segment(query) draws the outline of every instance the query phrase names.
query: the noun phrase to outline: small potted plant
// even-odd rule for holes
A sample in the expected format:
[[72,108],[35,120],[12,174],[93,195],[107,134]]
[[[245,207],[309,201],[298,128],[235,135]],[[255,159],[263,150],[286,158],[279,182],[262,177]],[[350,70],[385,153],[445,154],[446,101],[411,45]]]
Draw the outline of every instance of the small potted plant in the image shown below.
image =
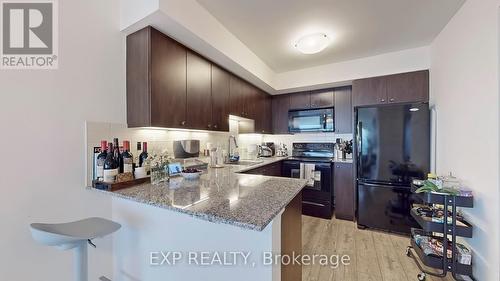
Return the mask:
[[351,140],[347,141],[343,141],[340,145],[340,148],[342,152],[342,159],[346,159],[347,154],[352,154],[353,150],[353,141]]

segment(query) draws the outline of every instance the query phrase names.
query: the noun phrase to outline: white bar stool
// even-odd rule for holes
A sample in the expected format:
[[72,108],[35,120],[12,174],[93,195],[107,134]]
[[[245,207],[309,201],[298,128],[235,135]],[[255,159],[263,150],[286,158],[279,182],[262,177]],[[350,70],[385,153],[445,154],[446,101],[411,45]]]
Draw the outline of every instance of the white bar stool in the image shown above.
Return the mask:
[[56,224],[33,223],[30,225],[32,236],[36,242],[50,246],[54,246],[61,250],[74,249],[74,281],[88,281],[88,251],[87,244],[97,247],[92,243],[92,239],[106,236],[118,230],[122,225],[106,219],[93,217],[73,222]]

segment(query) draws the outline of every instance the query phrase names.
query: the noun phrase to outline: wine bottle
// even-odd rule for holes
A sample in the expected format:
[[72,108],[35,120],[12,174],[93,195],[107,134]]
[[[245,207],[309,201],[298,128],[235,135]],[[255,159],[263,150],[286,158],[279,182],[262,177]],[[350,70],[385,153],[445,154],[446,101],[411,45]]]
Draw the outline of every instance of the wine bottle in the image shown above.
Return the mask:
[[122,165],[121,169],[123,173],[128,173],[128,172],[132,173],[133,171],[133,156],[130,152],[130,142],[128,141],[123,141],[123,150],[124,150],[121,156],[122,162],[121,160]]
[[139,156],[139,165],[140,167],[144,167],[146,160],[148,156],[147,149],[147,142],[143,142],[143,145],[141,154]]
[[122,173],[122,162],[120,150],[118,138],[114,138],[113,141],[113,157],[116,162],[118,165],[119,173]]
[[107,155],[105,162],[104,160],[103,174],[104,182],[113,183],[116,179],[117,174],[118,176],[119,166],[115,159],[113,151],[114,151],[113,144],[109,142],[108,146]]
[[98,155],[96,159],[96,179],[102,181],[104,176],[103,172],[104,168],[104,163],[106,159],[107,155],[107,141],[103,140],[102,142],[101,140],[101,151]]

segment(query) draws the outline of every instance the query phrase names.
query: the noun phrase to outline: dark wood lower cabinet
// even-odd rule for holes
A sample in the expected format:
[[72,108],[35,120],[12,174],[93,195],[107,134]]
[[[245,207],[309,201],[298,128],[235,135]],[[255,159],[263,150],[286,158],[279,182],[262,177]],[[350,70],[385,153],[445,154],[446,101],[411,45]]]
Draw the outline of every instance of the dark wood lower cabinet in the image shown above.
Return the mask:
[[279,161],[263,166],[244,172],[242,173],[248,174],[252,174],[270,176],[274,176],[278,177],[282,176],[282,163],[283,162]]
[[356,204],[353,164],[351,163],[335,163],[334,168],[334,185],[335,207],[335,216],[337,219],[341,219],[354,221],[355,217],[355,208]]
[[[281,217],[281,255],[297,256],[302,254],[302,193],[299,193],[287,206]],[[291,263],[290,264],[281,266],[281,281],[302,281],[302,265]]]

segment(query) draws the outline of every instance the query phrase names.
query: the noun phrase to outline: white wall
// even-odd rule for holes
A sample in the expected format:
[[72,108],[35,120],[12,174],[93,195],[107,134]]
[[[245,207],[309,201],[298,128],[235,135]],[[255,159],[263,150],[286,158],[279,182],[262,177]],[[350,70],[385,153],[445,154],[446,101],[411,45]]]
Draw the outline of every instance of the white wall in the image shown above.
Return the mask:
[[[125,123],[125,76],[124,37],[119,30],[119,0],[90,0],[84,1],[59,1],[59,69],[30,71],[12,70],[0,70],[0,124],[2,155],[0,185],[2,193],[0,201],[0,215],[2,222],[0,238],[0,280],[71,280],[72,263],[71,252],[64,252],[36,244],[32,239],[28,227],[30,222],[57,222],[73,220],[91,216],[111,217],[111,202],[109,196],[99,196],[84,189],[85,179],[85,120]],[[102,275],[112,276],[111,239],[96,240],[97,249],[89,248],[91,281]]]
[[375,56],[362,58],[348,61],[328,64],[276,74],[273,85],[277,93],[284,93],[301,90],[318,89],[335,86],[340,86],[349,85],[356,79],[386,75],[414,71],[428,69],[430,65],[429,47],[421,47],[419,48],[409,49],[400,51],[387,53]]
[[431,45],[431,99],[437,110],[437,170],[441,175],[450,172],[463,179],[475,193],[475,208],[467,211],[467,215],[474,226],[474,238],[466,240],[474,249],[475,276],[480,280],[499,280],[499,162],[499,66],[498,0],[468,0]]

